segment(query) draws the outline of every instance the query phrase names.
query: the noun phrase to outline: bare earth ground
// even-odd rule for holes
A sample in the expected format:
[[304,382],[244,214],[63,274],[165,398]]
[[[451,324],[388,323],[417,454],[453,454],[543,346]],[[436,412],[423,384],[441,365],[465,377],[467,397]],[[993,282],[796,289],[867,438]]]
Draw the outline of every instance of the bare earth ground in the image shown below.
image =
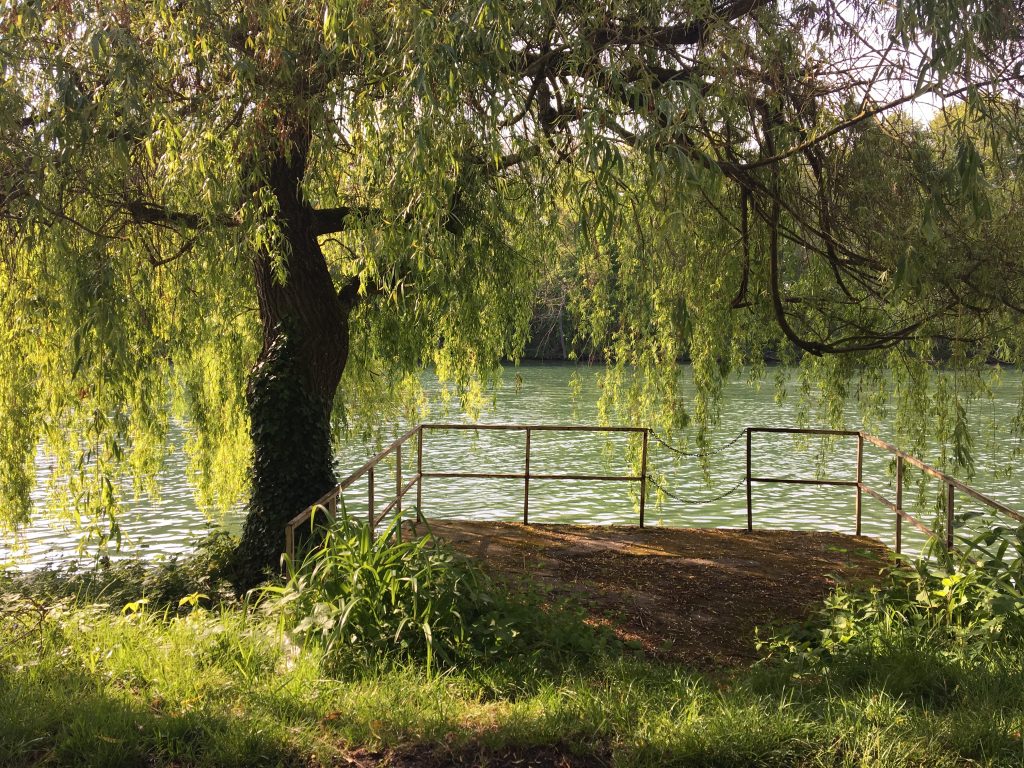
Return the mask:
[[703,668],[718,668],[748,663],[755,657],[754,628],[784,625],[808,616],[837,583],[871,582],[889,560],[887,547],[873,539],[828,532],[758,531],[622,526],[523,525],[491,522],[434,520],[426,524],[433,534],[448,541],[458,551],[485,562],[497,572],[515,577],[529,575],[584,606],[593,621],[610,626],[618,636],[654,656]]

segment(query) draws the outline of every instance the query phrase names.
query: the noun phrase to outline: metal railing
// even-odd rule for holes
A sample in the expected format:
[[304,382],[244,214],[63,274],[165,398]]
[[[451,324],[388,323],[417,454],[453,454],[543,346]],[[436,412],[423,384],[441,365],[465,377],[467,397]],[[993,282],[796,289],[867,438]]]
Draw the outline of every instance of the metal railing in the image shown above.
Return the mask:
[[[285,531],[285,552],[294,559],[299,530],[312,523],[316,510],[322,510],[330,520],[336,519],[339,499],[344,492],[365,475],[367,479],[367,521],[371,535],[392,510],[399,517],[403,511],[403,499],[415,485],[416,489],[416,521],[422,520],[423,496],[423,481],[430,478],[523,480],[523,506],[522,523],[530,523],[530,480],[545,480],[608,482],[639,482],[639,526],[644,527],[648,478],[647,465],[650,429],[642,427],[598,427],[575,425],[424,423],[410,429],[286,524]],[[632,433],[641,435],[640,473],[636,475],[612,475],[573,473],[539,473],[531,471],[531,441],[534,432]],[[424,471],[424,436],[431,431],[485,431],[515,431],[525,433],[525,447],[522,471],[502,472],[474,472]],[[395,491],[387,496],[388,502],[377,512],[376,467],[393,453],[395,457]],[[416,460],[415,473],[403,483],[403,447],[415,438]]]
[[[644,527],[648,483],[648,453],[650,429],[642,427],[600,427],[566,425],[424,423],[410,429],[348,476],[323,496],[288,522],[285,529],[285,551],[293,558],[299,531],[307,524],[311,526],[316,510],[322,510],[331,521],[336,517],[340,496],[363,476],[367,477],[367,520],[371,535],[390,513],[402,516],[404,499],[414,486],[416,490],[415,512],[417,521],[422,519],[424,479],[492,479],[521,480],[523,484],[523,524],[530,523],[530,480],[548,480],[639,483],[639,526]],[[937,533],[903,507],[904,468],[908,464],[938,480],[945,485],[945,535],[942,542],[948,549],[953,547],[955,491],[960,492],[1020,522],[1024,522],[1024,515],[877,437],[862,431],[794,428],[748,427],[746,431],[746,530],[753,531],[753,483],[768,483],[850,487],[854,489],[855,534],[862,535],[863,494],[867,494],[895,513],[895,552],[902,552],[902,528],[904,520],[929,537]],[[538,473],[531,470],[531,441],[534,432],[631,433],[641,435],[640,473],[636,475],[611,475],[576,473]],[[753,476],[752,471],[752,436],[759,433],[810,435],[857,438],[856,479],[834,479]],[[424,471],[425,435],[433,431],[517,431],[526,435],[522,471],[494,472]],[[889,499],[863,481],[863,462],[865,442],[880,448],[896,458],[895,501]],[[395,466],[394,491],[383,495],[387,502],[378,510],[377,466],[393,454]],[[407,478],[403,474],[403,448],[415,439],[415,472]]]
[[[289,521],[285,527],[285,552],[290,558],[294,558],[298,531],[305,525],[311,525],[316,511],[321,509],[331,521],[336,520],[339,497],[362,476],[367,475],[368,521],[371,536],[376,528],[393,509],[400,515],[402,511],[402,500],[413,486],[417,485],[417,518],[422,496],[422,474],[419,470],[422,464],[422,444],[423,424],[409,430],[371,458],[332,489]],[[376,492],[375,477],[377,465],[393,453],[395,456],[395,490],[389,501],[380,512],[376,513]],[[415,436],[417,440],[417,472],[412,479],[403,484],[402,463],[402,447]]]
[[[855,529],[858,536],[862,534],[862,494],[866,494],[882,504],[895,514],[895,552],[902,552],[902,526],[904,519],[928,537],[937,533],[903,507],[904,468],[907,463],[941,482],[945,487],[944,507],[945,515],[944,538],[939,540],[948,550],[954,547],[955,509],[955,491],[957,490],[999,512],[1024,523],[1024,515],[984,494],[963,482],[931,466],[880,438],[862,431],[817,429],[748,427],[746,431],[746,475],[747,531],[753,530],[752,483],[773,483],[836,486],[847,486],[855,488]],[[857,438],[856,475],[855,480],[761,477],[752,475],[752,435],[757,433],[798,434]],[[863,458],[865,441],[896,457],[895,501],[886,498],[881,492],[865,483],[863,477]]]

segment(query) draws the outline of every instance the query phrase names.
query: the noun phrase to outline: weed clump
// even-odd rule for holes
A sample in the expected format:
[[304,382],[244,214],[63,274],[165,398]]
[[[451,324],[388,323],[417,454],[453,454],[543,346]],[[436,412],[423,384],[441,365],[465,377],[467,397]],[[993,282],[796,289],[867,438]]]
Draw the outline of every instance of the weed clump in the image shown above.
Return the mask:
[[265,610],[277,616],[288,637],[301,647],[316,646],[332,670],[374,669],[394,664],[426,664],[427,671],[518,659],[529,662],[530,667],[558,665],[568,661],[589,658],[610,647],[610,638],[584,623],[582,611],[541,591],[538,586],[500,581],[429,534],[401,542],[398,520],[375,538],[367,527],[344,516],[325,532],[321,541],[296,563],[285,559],[285,581],[263,587],[259,592]]
[[223,530],[216,530],[193,541],[188,555],[181,557],[175,555],[156,562],[135,558],[113,561],[102,557],[93,567],[82,567],[76,562],[60,567],[46,568],[24,573],[8,573],[0,575],[0,593],[21,596],[32,601],[48,604],[67,602],[78,605],[102,604],[116,610],[141,601],[152,610],[184,612],[201,604],[207,606],[234,600],[229,568],[231,556],[237,545],[237,538]]
[[838,588],[806,625],[777,634],[760,644],[765,657],[762,667],[772,688],[782,678],[786,685],[826,684],[840,691],[882,690],[896,701],[945,709],[966,698],[996,696],[1003,685],[1009,685],[1008,670],[1017,666],[1014,660],[1024,643],[1024,528],[991,527],[980,535],[964,539],[958,548],[950,552],[933,540],[925,554],[914,562],[900,558],[886,572],[882,583],[865,594]]

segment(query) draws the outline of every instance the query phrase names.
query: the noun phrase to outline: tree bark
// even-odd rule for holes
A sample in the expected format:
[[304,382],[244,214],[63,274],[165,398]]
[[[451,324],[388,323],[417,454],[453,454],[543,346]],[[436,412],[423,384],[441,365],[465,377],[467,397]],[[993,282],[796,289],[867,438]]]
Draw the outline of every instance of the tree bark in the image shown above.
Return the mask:
[[326,261],[317,241],[314,212],[302,200],[301,187],[309,138],[298,135],[290,152],[273,160],[266,181],[278,204],[278,220],[284,243],[284,280],[275,273],[273,252],[259,252],[254,259],[254,277],[263,332],[263,348],[249,376],[246,394],[253,448],[251,494],[241,540],[235,557],[234,582],[239,592],[253,587],[277,567],[284,546],[284,524],[335,485],[330,419],[335,394],[347,361],[349,316],[353,304],[351,292],[338,292],[329,273]]

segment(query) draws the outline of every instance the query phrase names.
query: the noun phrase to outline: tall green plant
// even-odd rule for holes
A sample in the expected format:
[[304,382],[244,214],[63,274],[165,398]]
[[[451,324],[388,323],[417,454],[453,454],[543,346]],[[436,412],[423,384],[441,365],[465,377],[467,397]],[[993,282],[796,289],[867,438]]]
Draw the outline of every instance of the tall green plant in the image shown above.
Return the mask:
[[424,663],[428,671],[496,658],[527,655],[542,663],[592,655],[604,644],[580,619],[579,613],[565,604],[547,604],[540,594],[527,588],[509,589],[429,534],[410,540],[398,541],[399,518],[374,537],[366,524],[357,524],[344,515],[325,531],[322,541],[296,563],[285,557],[286,578],[282,584],[264,586],[260,591],[265,609],[279,615],[281,627],[298,646],[317,646],[332,669],[373,668],[382,664]]

